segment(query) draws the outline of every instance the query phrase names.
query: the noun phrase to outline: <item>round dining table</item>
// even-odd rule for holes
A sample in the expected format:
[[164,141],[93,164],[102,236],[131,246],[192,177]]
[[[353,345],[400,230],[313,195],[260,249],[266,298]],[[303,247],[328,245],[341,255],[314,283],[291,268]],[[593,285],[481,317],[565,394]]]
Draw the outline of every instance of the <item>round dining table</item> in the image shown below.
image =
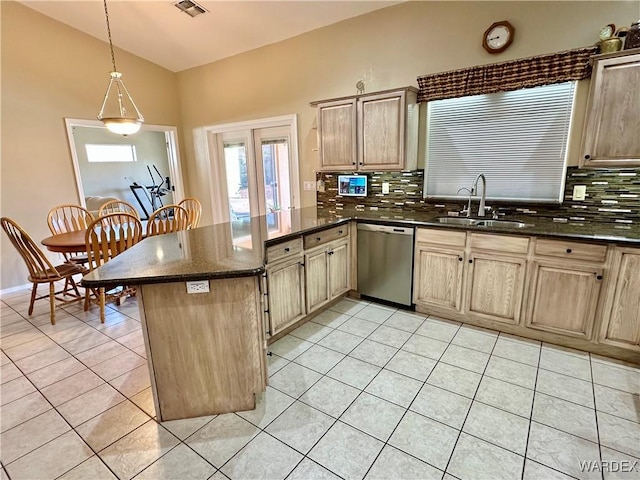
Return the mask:
[[[70,254],[77,253],[86,253],[86,246],[85,241],[86,229],[57,234],[55,234],[45,238],[41,242],[48,250],[53,252]],[[140,221],[142,225],[143,239],[146,235],[146,228],[147,220]]]
[[75,231],[62,233],[53,235],[42,240],[41,243],[50,251],[60,253],[71,253],[86,252],[85,238],[86,230],[84,229]]

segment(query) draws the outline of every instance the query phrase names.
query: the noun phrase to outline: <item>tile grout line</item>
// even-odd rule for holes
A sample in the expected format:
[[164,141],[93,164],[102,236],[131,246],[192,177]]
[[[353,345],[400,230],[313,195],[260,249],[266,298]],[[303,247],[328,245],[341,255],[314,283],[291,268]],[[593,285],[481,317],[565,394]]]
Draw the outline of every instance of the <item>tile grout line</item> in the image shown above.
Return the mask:
[[[594,407],[594,412],[596,431],[596,437],[598,441],[598,451],[600,463],[600,467],[603,465],[602,460],[602,446],[600,436],[599,423],[597,411],[597,401],[595,392],[595,388],[593,370],[593,366],[591,360],[591,354],[589,354],[589,363],[590,371],[592,382],[591,384],[593,397]],[[604,475],[604,469],[600,468],[601,480],[605,480]]]
[[[481,383],[489,364],[489,360],[488,360],[484,368],[477,386],[468,411],[467,411],[455,441],[444,470],[445,474],[446,474],[452,459],[455,452],[456,447],[463,432],[464,427],[471,411],[474,402]],[[490,359],[497,342],[499,335],[497,335],[492,347],[491,351],[489,355],[489,359]],[[524,459],[523,461],[523,471],[524,469]]]
[[523,468],[521,476],[521,480],[524,480],[524,477],[527,459],[527,454],[528,452],[531,427],[533,420],[533,413],[535,405],[536,397],[537,390],[536,390],[538,378],[540,367],[539,367],[542,355],[542,345],[538,355],[538,366],[536,369],[536,374],[534,384],[532,402],[531,406],[528,426],[527,431],[527,436],[525,446],[524,455]]

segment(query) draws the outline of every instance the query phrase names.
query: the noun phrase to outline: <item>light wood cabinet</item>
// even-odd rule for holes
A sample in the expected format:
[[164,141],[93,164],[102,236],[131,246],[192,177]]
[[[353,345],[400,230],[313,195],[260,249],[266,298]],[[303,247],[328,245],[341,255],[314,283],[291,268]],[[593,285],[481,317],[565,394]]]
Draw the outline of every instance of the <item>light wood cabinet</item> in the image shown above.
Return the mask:
[[307,313],[310,313],[342,294],[348,291],[350,287],[350,273],[349,240],[347,238],[333,241],[305,252],[305,274]]
[[532,264],[529,297],[529,303],[526,323],[527,327],[577,337],[590,338],[594,321],[603,276],[602,268],[596,265],[574,264],[560,260],[536,260]]
[[357,168],[357,115],[356,98],[348,98],[335,101],[329,101],[317,105],[317,114],[318,148],[320,159],[321,169],[331,171],[352,170]]
[[418,243],[415,252],[414,283],[413,301],[417,304],[429,307],[436,307],[455,312],[460,312],[462,296],[462,285],[464,261],[464,250],[438,248]]
[[640,49],[633,49],[612,54],[596,56],[595,58],[583,135],[583,151],[581,166],[585,167],[640,166],[640,144],[637,139],[640,128]]
[[414,170],[417,166],[418,110],[417,97],[417,90],[412,87],[310,103],[317,108],[318,147],[321,171],[375,171]]
[[268,315],[269,319],[269,335],[275,335],[285,328],[303,318],[306,313],[305,304],[303,262],[304,257],[300,254],[274,265],[267,266]]
[[605,308],[600,337],[600,342],[640,351],[640,249],[635,249],[619,247],[615,250],[612,269],[610,288]]
[[497,255],[489,253],[472,253],[469,257],[468,269],[466,286],[467,290],[465,312],[488,319],[515,324],[520,323],[520,314],[524,290],[524,284],[527,261],[525,257],[521,258]]

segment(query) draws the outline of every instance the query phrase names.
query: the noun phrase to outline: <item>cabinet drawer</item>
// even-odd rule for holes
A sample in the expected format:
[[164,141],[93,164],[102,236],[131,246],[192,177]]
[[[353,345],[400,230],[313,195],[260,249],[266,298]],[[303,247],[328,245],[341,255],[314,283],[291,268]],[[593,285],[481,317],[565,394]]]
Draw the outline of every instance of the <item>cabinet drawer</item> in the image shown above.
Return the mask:
[[434,229],[418,228],[416,231],[416,240],[419,242],[444,245],[455,247],[464,247],[466,242],[466,232],[440,229]]
[[574,259],[598,262],[604,262],[606,257],[607,246],[581,243],[559,240],[538,239],[536,242],[535,253],[537,255],[560,257],[568,259]]
[[275,261],[285,257],[289,255],[300,253],[302,250],[302,239],[299,237],[292,240],[273,245],[266,248],[266,262],[271,263]]
[[502,253],[510,253],[526,255],[529,245],[529,237],[521,237],[501,235],[470,233],[470,247],[473,249],[477,249],[498,251]]
[[339,238],[346,237],[349,232],[349,224],[346,224],[335,227],[303,236],[304,242],[304,248],[307,249],[326,243]]

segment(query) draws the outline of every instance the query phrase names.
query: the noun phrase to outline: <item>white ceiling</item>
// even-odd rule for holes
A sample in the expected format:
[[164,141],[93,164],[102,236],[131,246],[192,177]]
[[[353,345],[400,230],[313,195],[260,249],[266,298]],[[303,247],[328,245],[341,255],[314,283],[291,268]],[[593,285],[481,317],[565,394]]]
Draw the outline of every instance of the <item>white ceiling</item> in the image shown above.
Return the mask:
[[[174,6],[177,0],[108,0],[107,4],[113,41],[114,45],[175,72],[201,65],[276,42],[328,25],[398,3],[398,1],[299,1],[243,1],[198,1],[208,12],[193,18]],[[21,3],[41,13],[107,42],[107,36],[103,2],[99,0],[21,0]]]

